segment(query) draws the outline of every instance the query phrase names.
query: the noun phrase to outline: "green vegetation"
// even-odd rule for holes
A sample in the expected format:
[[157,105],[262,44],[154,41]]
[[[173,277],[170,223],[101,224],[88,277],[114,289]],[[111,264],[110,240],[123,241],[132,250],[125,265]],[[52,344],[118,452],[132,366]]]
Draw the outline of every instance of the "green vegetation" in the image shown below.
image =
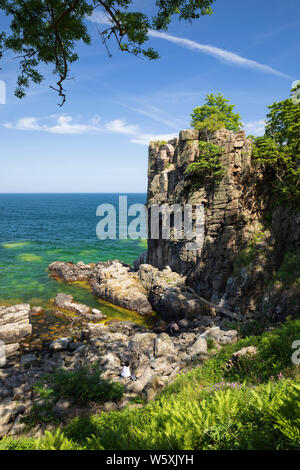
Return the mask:
[[150,144],[152,144],[156,145],[160,147],[162,145],[168,144],[167,143],[167,141],[163,140],[158,140],[156,141],[151,141]]
[[53,403],[48,403],[41,406],[34,404],[29,414],[25,416],[21,421],[26,425],[25,429],[29,431],[37,425],[46,424],[52,423],[58,425],[59,421],[58,419],[52,411]]
[[262,250],[256,245],[264,239],[265,233],[262,226],[261,229],[254,234],[253,237],[246,247],[240,252],[234,262],[234,275],[236,275],[239,270],[243,267],[249,266],[252,262],[256,261],[258,255]]
[[265,182],[269,190],[271,189],[274,204],[288,203],[292,205],[296,210],[300,208],[300,169],[298,166],[300,159],[300,103],[296,103],[291,99],[287,99],[278,103],[276,102],[269,107],[270,111],[267,116],[267,121],[265,135],[261,137],[254,138],[253,157],[263,166]]
[[215,184],[219,184],[224,174],[224,168],[220,160],[220,158],[224,151],[222,147],[216,145],[211,143],[200,141],[199,144],[199,155],[196,160],[196,161],[189,164],[185,172],[185,174],[192,177],[192,182],[197,184],[206,177],[210,177]]
[[191,115],[192,119],[191,124],[193,128],[207,132],[212,132],[222,128],[234,131],[238,131],[241,127],[241,115],[233,113],[234,105],[230,105],[228,100],[220,93],[216,94],[210,94],[206,95],[205,104],[200,107],[196,107]]
[[19,98],[24,97],[25,93],[31,82],[39,84],[43,80],[44,64],[52,66],[54,73],[58,76],[57,86],[52,88],[57,91],[62,100],[60,105],[64,104],[66,98],[63,84],[69,77],[70,65],[79,59],[78,53],[76,49],[81,41],[86,44],[91,44],[91,39],[87,28],[86,17],[91,15],[96,8],[100,6],[107,21],[104,31],[99,34],[110,56],[107,43],[113,37],[120,50],[136,55],[141,55],[150,59],[157,59],[160,55],[151,47],[147,48],[143,47],[149,38],[148,33],[150,29],[161,31],[166,31],[173,18],[187,21],[191,21],[204,15],[211,15],[213,0],[157,0],[153,6],[154,10],[150,17],[149,12],[132,11],[133,0],[105,0],[98,2],[94,0],[80,0],[67,2],[60,0],[0,0],[0,7],[3,14],[10,16],[10,30],[0,31],[0,59],[4,53],[13,52],[19,61],[20,68],[15,95]]
[[101,371],[96,364],[89,367],[82,367],[71,371],[63,369],[59,369],[52,374],[47,374],[41,382],[34,387],[39,394],[41,398],[50,400],[57,399],[61,397],[72,399],[75,403],[82,404],[87,404],[91,402],[100,403],[107,401],[117,401],[121,399],[123,395],[123,387],[121,384],[112,382],[101,378]]
[[191,126],[202,131],[206,137],[206,141],[199,141],[199,155],[195,162],[188,165],[185,174],[192,177],[193,189],[197,189],[201,184],[201,180],[206,177],[211,177],[214,184],[219,184],[224,174],[224,168],[220,160],[221,155],[225,150],[221,147],[209,142],[209,134],[219,129],[224,128],[235,131],[241,129],[240,115],[233,113],[234,105],[230,105],[228,100],[221,94],[207,94],[204,106],[195,108],[191,115],[192,119]]
[[296,286],[300,286],[300,251],[288,251],[285,256],[281,265],[275,276],[275,281],[278,281],[282,283],[284,287]]
[[[67,426],[52,433],[47,432],[41,439],[5,438],[0,443],[0,449],[112,449],[116,450],[129,449],[162,449],[166,450],[191,449],[300,449],[300,389],[299,366],[293,364],[291,360],[292,351],[291,346],[296,339],[300,339],[300,320],[288,320],[285,325],[256,337],[248,337],[233,345],[228,345],[202,365],[181,376],[157,396],[156,400],[148,404],[142,409],[116,411],[92,416],[75,418]],[[250,345],[256,346],[258,352],[256,356],[242,358],[237,365],[227,369],[226,364],[233,352]]]

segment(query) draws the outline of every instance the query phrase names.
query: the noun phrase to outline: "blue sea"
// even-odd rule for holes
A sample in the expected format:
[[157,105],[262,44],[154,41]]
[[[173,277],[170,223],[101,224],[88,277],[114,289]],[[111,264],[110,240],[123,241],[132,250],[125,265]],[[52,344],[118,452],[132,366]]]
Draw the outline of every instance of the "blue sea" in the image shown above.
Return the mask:
[[[86,263],[117,259],[130,264],[146,249],[146,239],[133,240],[129,239],[121,240],[99,240],[96,234],[96,226],[100,219],[96,214],[97,207],[101,204],[111,204],[115,207],[118,216],[119,194],[0,194],[0,304],[29,303],[33,306],[42,305],[46,310],[50,309],[51,301],[59,291],[74,295],[74,300],[99,308],[110,317],[123,319],[131,316],[94,297],[87,288],[76,285],[71,285],[56,281],[48,276],[47,268],[50,263],[56,260],[77,262],[82,261]],[[121,194],[128,197],[128,207],[134,203],[144,204],[146,200],[146,194]],[[133,315],[134,322],[140,320]]]

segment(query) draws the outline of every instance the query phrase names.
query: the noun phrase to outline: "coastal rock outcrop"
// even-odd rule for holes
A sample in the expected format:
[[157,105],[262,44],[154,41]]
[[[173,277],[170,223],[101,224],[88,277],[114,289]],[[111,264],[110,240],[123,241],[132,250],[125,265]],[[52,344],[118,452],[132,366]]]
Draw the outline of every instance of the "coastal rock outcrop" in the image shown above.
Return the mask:
[[48,268],[50,272],[53,277],[58,277],[62,279],[66,282],[87,281],[90,279],[93,270],[94,264],[85,264],[79,261],[77,264],[70,262],[61,262],[57,261],[50,264]]
[[13,354],[19,349],[19,345],[21,341],[32,333],[32,326],[30,323],[30,304],[19,304],[21,305],[7,306],[0,306],[0,339],[5,345],[5,356],[8,357]]
[[[168,266],[177,273],[185,276],[187,285],[203,298],[231,312],[238,314],[243,321],[264,316],[273,321],[281,321],[288,315],[297,313],[300,301],[299,272],[294,266],[294,283],[274,282],[274,273],[286,270],[289,263],[299,263],[300,255],[300,215],[286,204],[272,209],[268,192],[264,186],[262,168],[252,157],[252,140],[246,136],[244,131],[234,132],[224,129],[205,135],[202,131],[190,129],[181,131],[178,138],[171,140],[167,143],[151,142],[149,148],[148,179],[148,233],[151,233],[153,222],[158,223],[151,216],[151,207],[156,204],[161,205],[167,204],[169,208],[173,205],[179,206],[183,209],[186,204],[193,206],[200,205],[204,206],[204,233],[203,244],[199,249],[189,250],[185,239],[177,239],[171,212],[171,229],[169,238],[162,237],[161,231],[158,239],[149,237],[147,251],[135,264],[136,268],[146,263],[162,270]],[[201,144],[205,143],[213,144],[221,148],[220,161],[224,172],[220,181],[215,183],[212,174],[193,178],[186,171],[189,165],[199,159]],[[159,222],[161,230],[163,216]],[[155,304],[163,301],[154,299]],[[168,302],[162,308],[167,308]]]
[[73,296],[62,293],[56,295],[54,301],[54,305],[59,308],[68,310],[75,313],[81,317],[89,321],[93,321],[97,322],[107,318],[107,316],[103,314],[100,310],[96,309],[92,309],[86,305],[74,302]]
[[132,271],[131,267],[116,260],[105,263],[98,263],[94,269],[91,281],[92,290],[95,295],[112,303],[121,307],[137,312],[142,315],[152,315],[152,308],[147,298],[147,293],[145,289],[139,281],[138,275]]
[[50,263],[49,267],[50,275],[61,279],[67,282],[83,281],[88,282],[92,289],[94,295],[113,304],[129,310],[134,311],[142,315],[152,315],[152,308],[147,298],[147,294],[146,290],[140,282],[137,273],[134,272],[130,266],[115,260],[105,262],[101,262],[94,264],[86,265],[80,262],[76,264],[59,262]]

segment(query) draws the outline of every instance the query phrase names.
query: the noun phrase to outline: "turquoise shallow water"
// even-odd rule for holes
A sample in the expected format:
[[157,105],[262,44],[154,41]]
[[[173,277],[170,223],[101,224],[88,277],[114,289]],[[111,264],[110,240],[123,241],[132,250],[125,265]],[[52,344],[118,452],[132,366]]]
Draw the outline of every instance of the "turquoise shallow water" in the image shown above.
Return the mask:
[[[28,302],[33,306],[40,305],[49,309],[49,301],[59,292],[65,292],[73,295],[75,300],[99,308],[111,318],[125,318],[127,314],[97,299],[85,288],[75,285],[70,285],[56,281],[48,276],[47,268],[50,263],[57,260],[89,263],[118,258],[122,261],[131,264],[146,249],[146,243],[144,239],[132,240],[98,240],[96,233],[96,226],[100,219],[96,214],[97,207],[103,203],[113,204],[116,208],[118,214],[118,194],[0,194],[0,303],[9,304]],[[134,203],[146,203],[146,194],[128,194],[128,206]]]

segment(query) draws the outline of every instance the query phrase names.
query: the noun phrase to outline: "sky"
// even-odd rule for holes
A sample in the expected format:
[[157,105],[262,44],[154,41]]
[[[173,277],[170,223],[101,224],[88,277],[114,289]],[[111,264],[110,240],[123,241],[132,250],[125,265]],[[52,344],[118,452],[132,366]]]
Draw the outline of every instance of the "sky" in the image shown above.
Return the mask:
[[[66,82],[67,100],[62,108],[58,106],[59,98],[48,86],[55,83],[55,77],[43,66],[47,78],[41,85],[31,87],[25,99],[20,100],[13,96],[18,68],[17,61],[11,57],[4,57],[0,63],[0,193],[7,193],[108,193],[147,192],[147,178],[148,144],[150,140],[168,140],[178,135],[179,131],[190,127],[190,115],[195,107],[203,105],[206,94],[221,92],[236,106],[235,111],[241,114],[246,134],[262,135],[268,105],[288,97],[293,82],[300,78],[299,64],[300,0],[215,0],[213,15],[199,18],[192,23],[174,21],[166,33],[149,32],[149,44],[160,53],[161,58],[155,62],[118,51],[114,43],[110,44],[111,58],[100,40],[97,29],[105,29],[105,18],[100,9],[86,21],[92,38],[92,46],[78,45],[80,58],[71,68],[71,79]],[[151,0],[136,0],[137,10],[147,11]],[[7,28],[9,20],[0,13],[0,31]],[[4,83],[6,90],[6,104],[2,104]]]

